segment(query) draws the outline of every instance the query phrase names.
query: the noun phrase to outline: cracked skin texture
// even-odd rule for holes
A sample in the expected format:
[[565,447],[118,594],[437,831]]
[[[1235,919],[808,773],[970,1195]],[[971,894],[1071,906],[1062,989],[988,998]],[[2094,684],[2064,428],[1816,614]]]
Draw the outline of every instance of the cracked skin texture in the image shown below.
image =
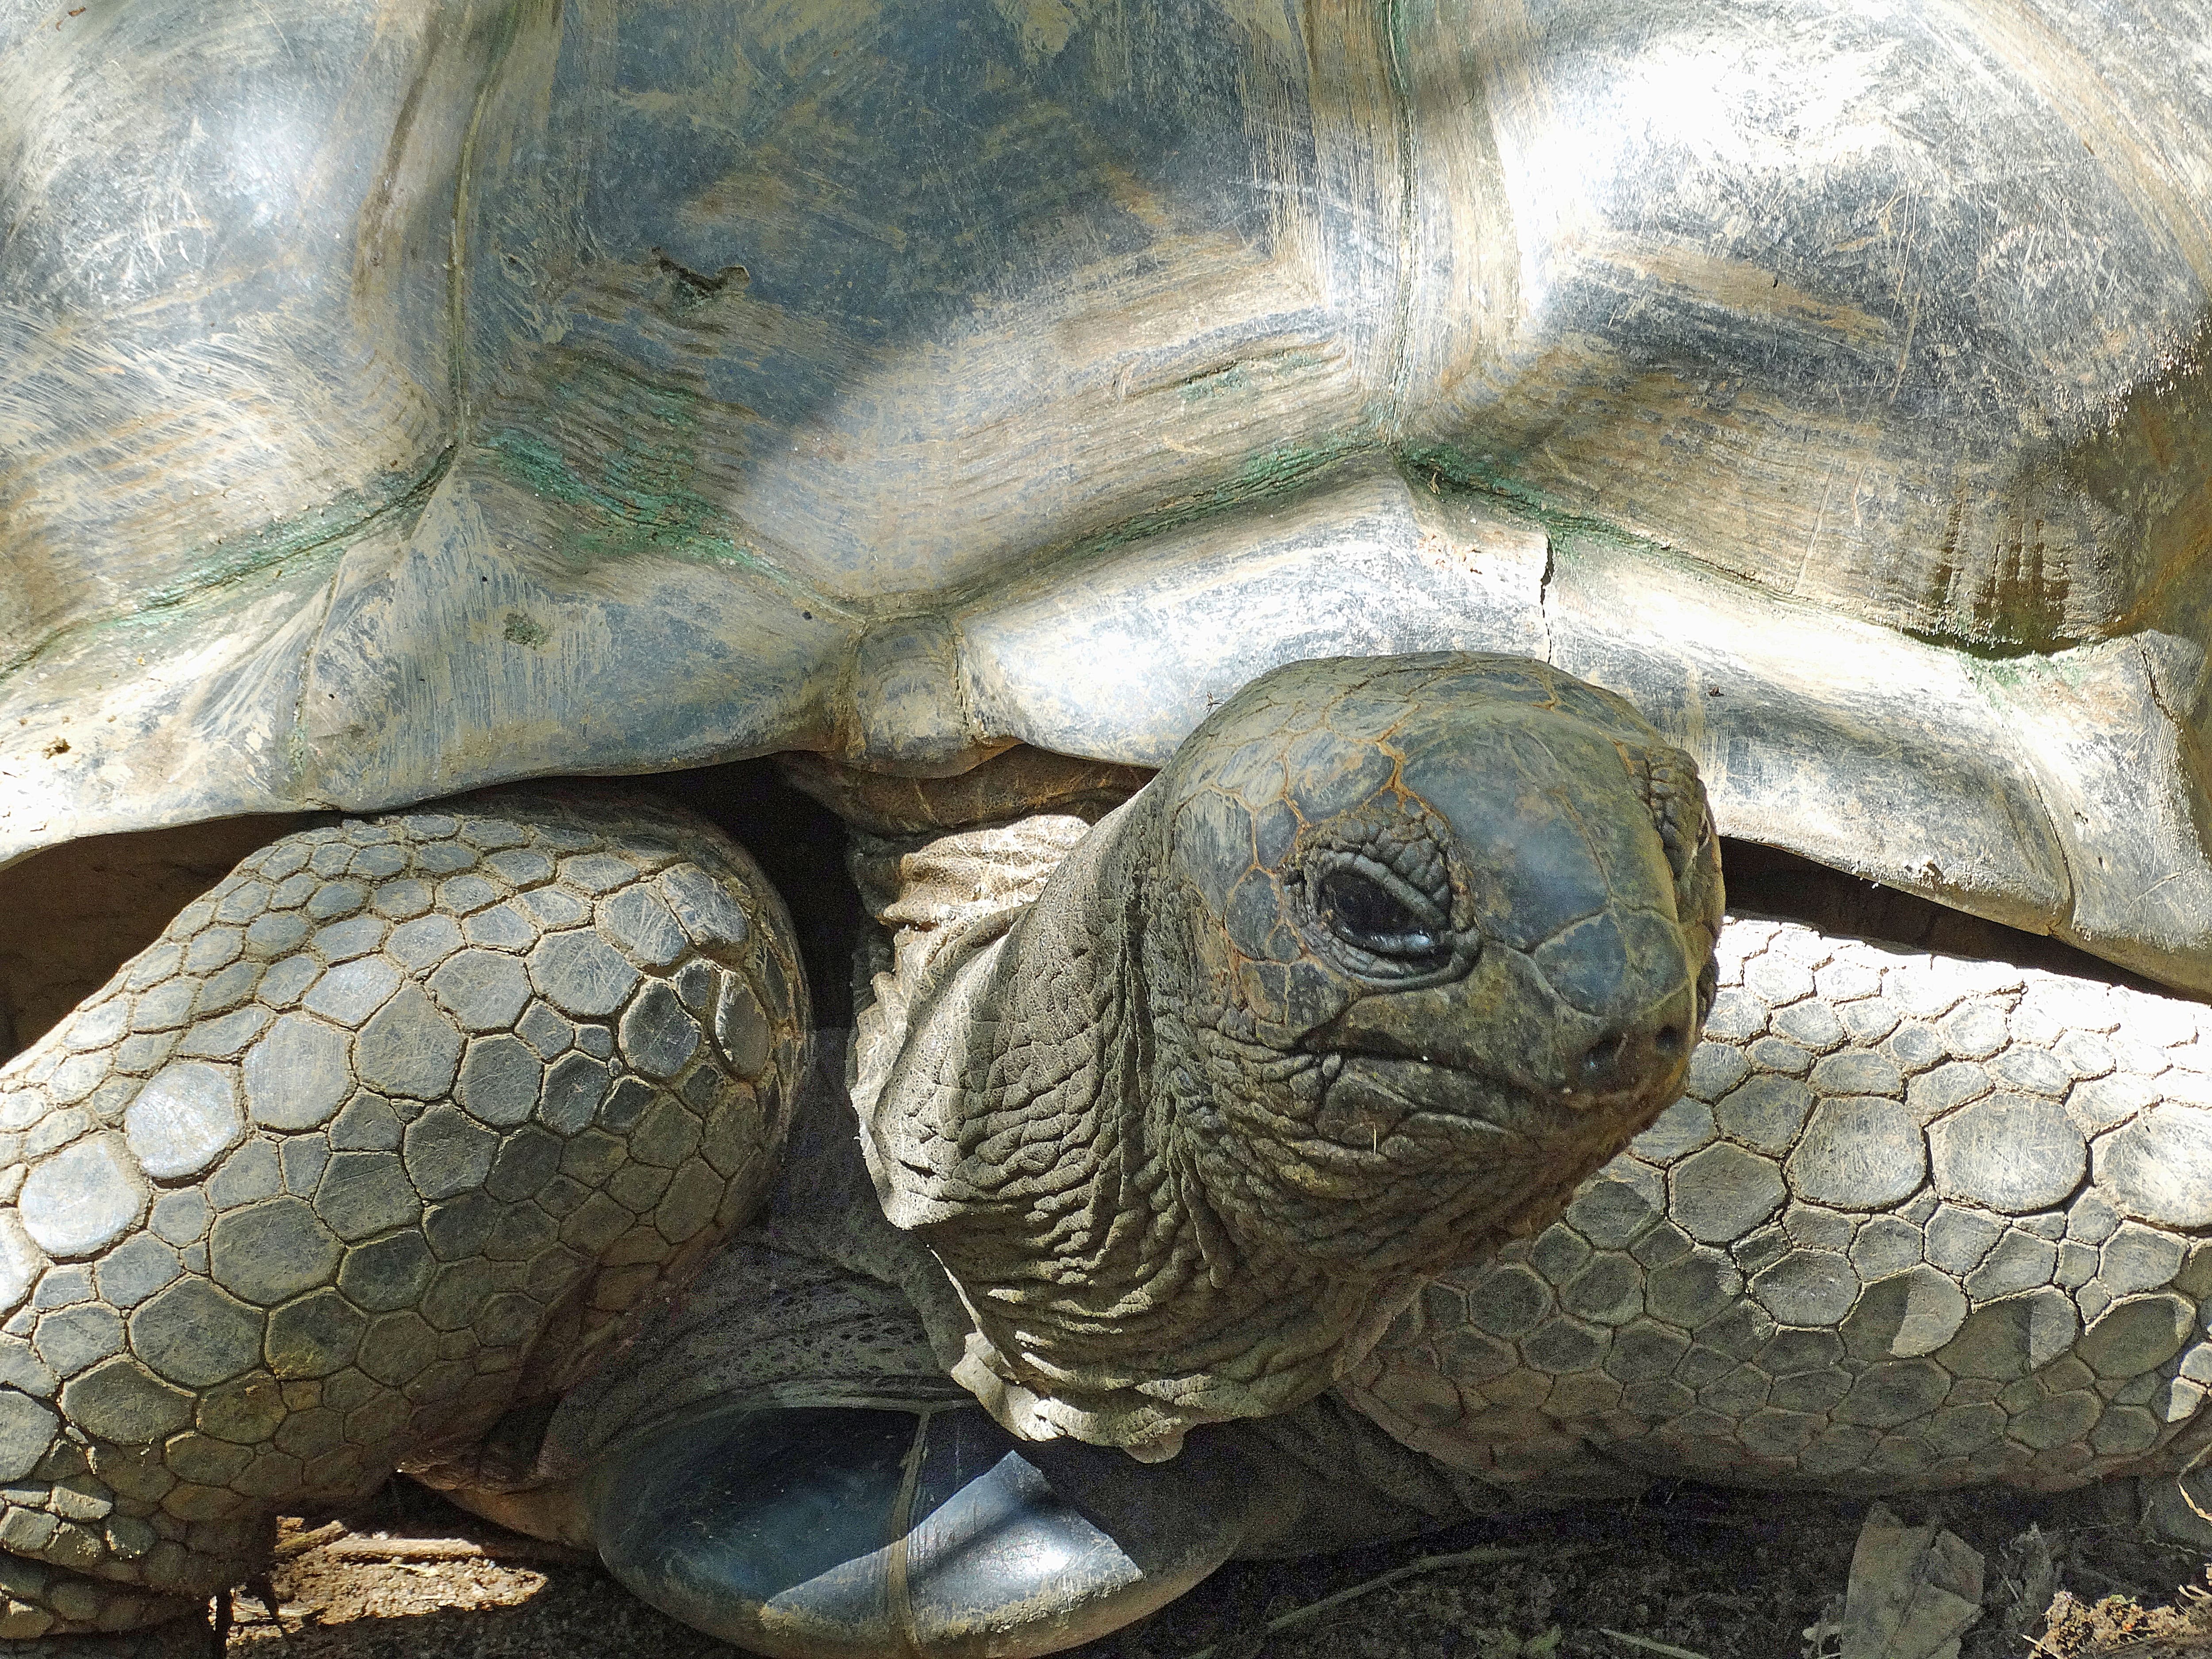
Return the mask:
[[1320,1393],[1364,1353],[1426,1276],[1544,1224],[1586,1176],[1677,1092],[1710,995],[1723,897],[1715,844],[1694,767],[1618,697],[1525,659],[1444,654],[1293,664],[1255,680],[1204,723],[1153,782],[1085,837],[1013,927],[938,977],[866,1117],[872,1165],[888,1216],[922,1236],[959,1285],[975,1325],[957,1375],[1009,1428],[1170,1456],[1190,1425],[1282,1412]]
[[473,1444],[510,1404],[556,1394],[602,1353],[623,1312],[685,1275],[758,1200],[772,1176],[805,1048],[803,981],[783,908],[741,849],[688,814],[593,795],[512,793],[287,836],[247,859],[57,1028],[0,1071],[0,1157],[27,1173],[0,1215],[1,1638],[120,1630],[175,1617],[258,1563],[279,1504],[361,1493],[401,1464],[490,1477]]

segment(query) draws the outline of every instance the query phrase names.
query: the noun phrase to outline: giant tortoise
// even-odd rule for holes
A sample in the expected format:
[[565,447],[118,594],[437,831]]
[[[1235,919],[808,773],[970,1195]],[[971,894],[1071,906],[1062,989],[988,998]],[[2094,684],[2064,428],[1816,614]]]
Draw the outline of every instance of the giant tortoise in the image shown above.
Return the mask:
[[[1734,0],[842,0],[3,3],[0,4],[0,994],[21,1048],[0,1073],[0,1637],[66,1652],[165,1628],[258,1560],[271,1515],[411,1470],[510,1524],[596,1547],[625,1583],[699,1625],[777,1654],[1048,1652],[1157,1607],[1231,1555],[1318,1547],[1678,1473],[1859,1491],[2172,1473],[2212,1436],[2212,787],[2206,336],[2212,22],[2203,6]],[[826,957],[684,781],[764,756],[842,819],[869,919]],[[1723,927],[1716,836],[1730,837],[1739,912]]]

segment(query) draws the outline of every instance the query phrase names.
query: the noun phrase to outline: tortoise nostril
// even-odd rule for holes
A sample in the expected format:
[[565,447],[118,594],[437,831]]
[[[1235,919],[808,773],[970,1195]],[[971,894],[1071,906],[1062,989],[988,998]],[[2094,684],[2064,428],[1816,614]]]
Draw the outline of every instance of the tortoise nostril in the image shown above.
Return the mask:
[[1624,1045],[1622,1037],[1615,1033],[1604,1037],[1588,1047],[1582,1057],[1581,1065],[1585,1080],[1601,1080],[1612,1073],[1621,1054]]
[[1678,1017],[1656,1025],[1638,1024],[1608,1032],[1584,1048],[1575,1064],[1579,1075],[1573,1087],[1603,1092],[1644,1086],[1656,1070],[1670,1070],[1687,1048],[1690,1027]]

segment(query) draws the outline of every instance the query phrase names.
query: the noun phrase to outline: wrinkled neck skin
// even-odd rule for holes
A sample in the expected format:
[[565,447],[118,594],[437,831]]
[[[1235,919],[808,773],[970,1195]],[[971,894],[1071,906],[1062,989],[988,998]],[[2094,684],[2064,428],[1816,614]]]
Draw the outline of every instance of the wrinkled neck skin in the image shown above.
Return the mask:
[[[942,949],[881,1087],[854,1091],[884,1212],[927,1242],[957,1285],[975,1322],[953,1373],[1010,1431],[1035,1440],[1066,1435],[1153,1459],[1173,1455],[1189,1425],[1285,1411],[1321,1392],[1365,1353],[1423,1280],[1469,1246],[1468,1211],[1447,1200],[1405,1215],[1407,1159],[1437,1160],[1434,1139],[1410,1145],[1386,1122],[1330,1124],[1326,1090],[1339,1062],[1243,1037],[1157,874],[1155,797],[1140,795],[1083,838],[1017,922],[949,969]],[[1468,1155],[1495,1158],[1498,1142],[1474,1126]],[[1454,1158],[1445,1154],[1434,1191],[1451,1194]]]

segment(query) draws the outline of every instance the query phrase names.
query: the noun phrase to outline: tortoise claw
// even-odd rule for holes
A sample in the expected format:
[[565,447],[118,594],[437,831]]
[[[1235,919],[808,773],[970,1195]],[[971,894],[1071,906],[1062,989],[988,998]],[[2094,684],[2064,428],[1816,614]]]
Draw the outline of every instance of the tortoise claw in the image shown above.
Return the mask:
[[1210,1573],[1236,1549],[1265,1490],[1261,1478],[1231,1449],[1194,1443],[1174,1463],[1142,1466],[1118,1451],[1066,1442],[1019,1443],[972,1405],[918,1411],[847,1408],[769,1409],[720,1402],[666,1421],[619,1446],[598,1465],[586,1499],[592,1536],[609,1570],[640,1597],[701,1630],[780,1659],[903,1654],[922,1659],[1043,1655],[1093,1639],[1158,1608]]

